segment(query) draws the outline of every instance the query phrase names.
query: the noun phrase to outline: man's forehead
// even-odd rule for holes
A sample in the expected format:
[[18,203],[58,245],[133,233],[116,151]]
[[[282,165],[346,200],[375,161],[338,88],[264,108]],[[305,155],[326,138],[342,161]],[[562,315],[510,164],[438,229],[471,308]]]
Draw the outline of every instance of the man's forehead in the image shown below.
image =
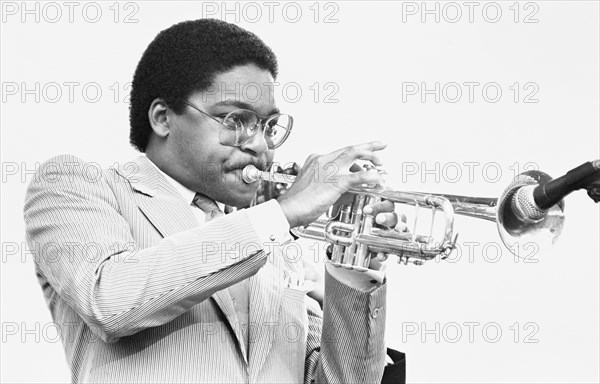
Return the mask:
[[273,109],[275,105],[275,88],[276,84],[270,73],[253,65],[246,65],[248,66],[236,67],[229,71],[216,75],[211,84],[207,87],[203,93],[203,102],[212,104],[237,101],[252,105],[256,108],[265,109]]
[[274,101],[274,92],[276,83],[273,81],[264,82],[246,81],[227,81],[223,82],[213,82],[204,92],[210,100],[217,102],[233,98],[237,100],[242,100],[250,103],[262,101]]

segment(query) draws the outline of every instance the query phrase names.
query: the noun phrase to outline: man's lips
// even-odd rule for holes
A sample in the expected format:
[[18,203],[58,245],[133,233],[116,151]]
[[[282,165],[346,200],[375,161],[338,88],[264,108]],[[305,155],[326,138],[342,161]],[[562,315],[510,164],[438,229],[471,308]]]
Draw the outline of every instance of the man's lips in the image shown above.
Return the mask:
[[241,171],[246,167],[249,165],[252,165],[258,169],[262,171],[265,171],[269,168],[266,164],[258,162],[248,162],[246,163],[236,164],[232,166],[225,168],[225,172],[232,172]]

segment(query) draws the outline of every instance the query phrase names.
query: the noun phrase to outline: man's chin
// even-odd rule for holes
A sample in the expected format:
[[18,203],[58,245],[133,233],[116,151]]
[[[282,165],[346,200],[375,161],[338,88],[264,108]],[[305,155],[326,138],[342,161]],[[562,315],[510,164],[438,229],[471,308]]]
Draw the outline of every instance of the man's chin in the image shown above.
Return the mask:
[[246,188],[236,188],[236,185],[226,191],[223,191],[222,195],[215,199],[223,203],[234,207],[241,208],[249,206],[256,194],[257,188],[253,186],[246,186]]
[[248,195],[238,195],[232,196],[228,195],[223,197],[221,202],[227,205],[238,208],[243,208],[248,207],[251,203],[254,197],[254,195],[246,196]]
[[241,170],[225,173],[224,182],[220,183],[219,191],[215,191],[216,195],[214,199],[225,204],[239,208],[246,207],[251,203],[257,192],[260,184],[257,182],[249,184],[245,183],[241,178]]

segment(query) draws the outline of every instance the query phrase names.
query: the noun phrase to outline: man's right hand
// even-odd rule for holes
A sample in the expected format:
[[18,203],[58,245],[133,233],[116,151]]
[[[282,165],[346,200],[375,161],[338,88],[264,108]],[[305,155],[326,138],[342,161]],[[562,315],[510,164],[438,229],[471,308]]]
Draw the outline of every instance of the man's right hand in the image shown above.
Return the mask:
[[383,165],[375,152],[384,149],[386,145],[377,141],[373,141],[340,149],[329,154],[323,155],[310,155],[305,162],[298,176],[288,191],[277,199],[289,223],[291,228],[312,223],[332,206],[348,189],[364,184],[383,184],[380,173],[375,170],[351,172],[350,167],[358,160],[369,160],[376,166]]

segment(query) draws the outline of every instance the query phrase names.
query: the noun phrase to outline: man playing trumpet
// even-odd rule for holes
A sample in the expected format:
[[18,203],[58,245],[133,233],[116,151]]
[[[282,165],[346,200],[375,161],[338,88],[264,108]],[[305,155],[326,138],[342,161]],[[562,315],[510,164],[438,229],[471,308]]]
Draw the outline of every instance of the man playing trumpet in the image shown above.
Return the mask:
[[[293,119],[278,110],[271,90],[277,74],[276,56],[258,37],[234,25],[215,20],[197,20],[177,24],[161,32],[149,45],[137,66],[132,85],[130,117],[132,145],[145,154],[133,162],[103,171],[100,178],[90,178],[81,159],[66,155],[49,160],[28,188],[24,212],[29,245],[36,250],[36,272],[54,321],[61,327],[63,344],[74,382],[139,382],[274,383],[295,382],[378,383],[382,378],[385,362],[384,340],[386,285],[382,274],[368,274],[326,266],[324,310],[303,291],[301,264],[285,257],[290,228],[313,222],[353,186],[381,183],[381,175],[372,171],[349,172],[357,159],[381,165],[377,153],[386,146],[378,141],[356,145],[324,155],[310,155],[290,190],[276,200],[224,215],[224,206],[246,207],[257,192],[258,183],[243,184],[240,172],[249,163],[264,171],[291,132]],[[370,207],[379,224],[394,227],[397,222],[392,203],[381,202]],[[339,170],[333,183],[321,180],[329,164]],[[90,243],[97,252],[89,258]]]

